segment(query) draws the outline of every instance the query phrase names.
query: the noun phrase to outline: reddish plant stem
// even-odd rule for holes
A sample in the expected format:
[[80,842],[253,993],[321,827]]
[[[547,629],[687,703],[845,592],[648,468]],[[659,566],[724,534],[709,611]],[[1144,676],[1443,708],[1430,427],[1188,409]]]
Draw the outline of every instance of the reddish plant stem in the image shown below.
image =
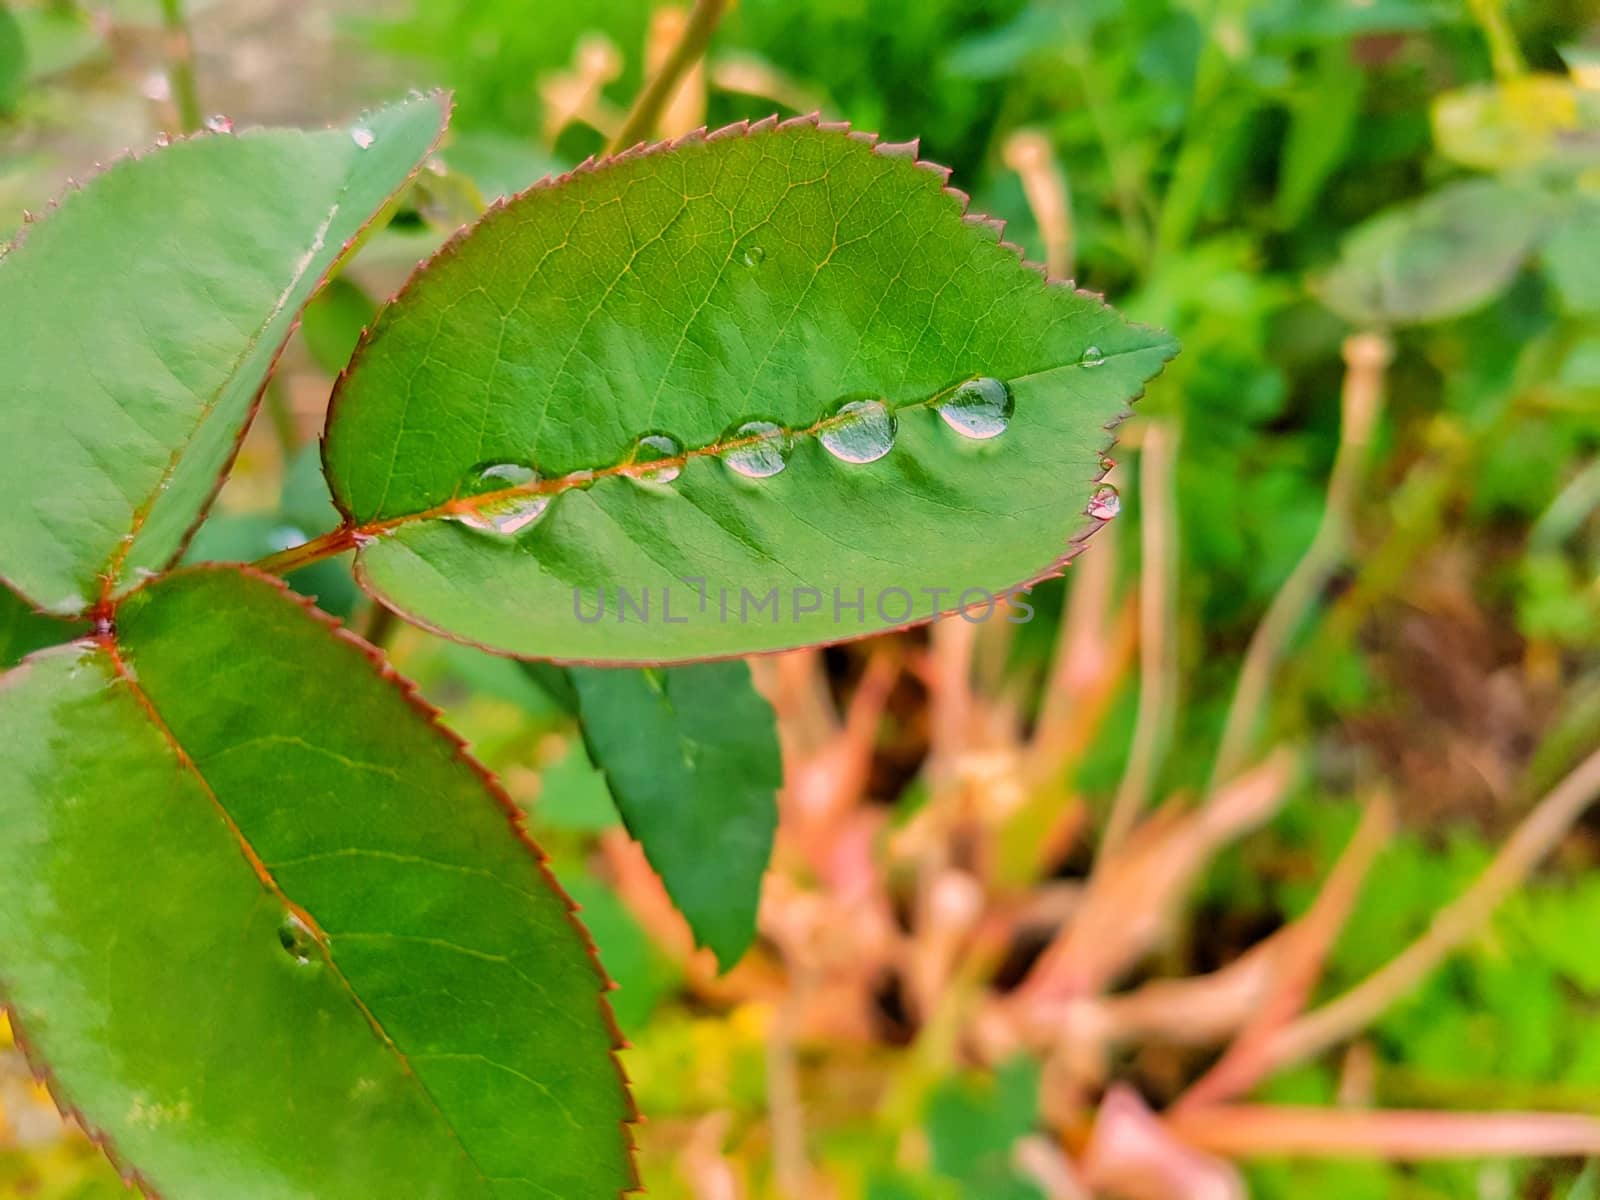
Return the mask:
[[303,543],[269,555],[252,564],[255,569],[264,573],[281,576],[352,549],[356,546],[358,535],[355,527],[346,525]]

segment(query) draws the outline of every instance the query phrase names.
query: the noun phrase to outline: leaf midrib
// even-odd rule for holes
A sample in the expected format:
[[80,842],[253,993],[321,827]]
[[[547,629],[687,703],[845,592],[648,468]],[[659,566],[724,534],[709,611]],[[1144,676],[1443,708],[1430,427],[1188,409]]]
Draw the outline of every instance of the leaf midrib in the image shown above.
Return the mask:
[[[430,508],[359,522],[347,515],[342,526],[314,542],[337,541],[342,550],[358,543],[359,539],[378,536],[420,521],[442,519],[492,509],[523,496],[547,496],[553,498],[571,490],[583,490],[606,478],[645,478],[664,469],[681,469],[694,459],[721,457],[731,450],[777,440],[769,435],[719,440],[674,455],[642,462],[629,458],[602,468],[585,469],[508,488],[492,490],[463,497],[458,494]],[[1116,359],[1147,352],[1148,346],[1106,354],[1093,364],[1065,363],[1016,376],[1009,383],[1025,382],[1053,372],[1066,369],[1091,370]],[[975,377],[969,375],[923,399],[885,408],[894,416],[934,406]],[[853,418],[836,414],[822,417],[805,428],[784,430],[784,436],[792,442],[815,437],[832,428],[848,423]]]

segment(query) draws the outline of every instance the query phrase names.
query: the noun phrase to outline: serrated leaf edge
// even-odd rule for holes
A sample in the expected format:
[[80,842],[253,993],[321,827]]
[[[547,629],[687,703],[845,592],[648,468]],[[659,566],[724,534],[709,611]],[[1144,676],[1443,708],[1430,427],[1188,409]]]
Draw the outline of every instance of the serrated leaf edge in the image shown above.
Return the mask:
[[[1077,287],[1074,281],[1052,278],[1044,265],[1028,259],[1020,245],[1004,240],[1005,221],[972,211],[970,194],[948,185],[952,169],[920,158],[920,138],[901,143],[884,142],[877,133],[854,129],[847,121],[824,121],[819,111],[781,120],[776,114],[753,121],[747,119],[712,130],[704,126],[675,138],[641,142],[610,156],[591,156],[567,172],[543,177],[518,193],[496,199],[475,222],[459,228],[427,258],[420,261],[374,321],[365,328],[349,361],[334,383],[319,444],[325,478],[332,478],[327,457],[328,437],[350,375],[357,369],[391,306],[397,306],[436,265],[452,257],[486,220],[527,196],[619,164],[700,144],[802,128],[845,135],[885,157],[905,159],[938,179],[941,192],[957,201],[962,222],[1013,253],[1023,268],[1037,275],[1046,288],[1064,288],[1115,313],[1103,294]],[[366,540],[403,525],[501,503],[514,494],[555,494],[581,484],[560,477],[521,487],[485,493],[463,500],[458,497],[425,512],[365,524],[357,521],[336,489],[329,487],[333,502],[343,518],[341,526],[326,536],[329,553],[358,550],[353,572],[359,585],[375,602],[387,605],[417,627],[501,657],[519,657],[423,620],[385,597],[367,576],[359,551]],[[1059,576],[1105,521],[1087,516],[1066,538],[1066,549],[1032,577],[1007,589],[1012,594]],[[1108,436],[1097,448],[1102,461],[1117,442],[1116,431],[1179,347],[1169,337],[1161,366],[1117,414],[1103,425]],[[731,654],[658,660],[542,659],[563,666],[667,666],[748,656]],[[807,645],[833,645],[912,628],[964,611],[957,607],[899,624],[851,634]],[[692,457],[711,456],[743,443],[720,442],[688,451],[676,458],[653,460],[650,466],[681,464]],[[930,405],[959,385],[959,381],[926,400],[899,406],[894,412]],[[1115,314],[1131,328],[1157,335],[1165,332]],[[595,478],[628,472],[626,463],[593,472]],[[1091,486],[1104,481],[1108,466],[1086,480]],[[804,432],[815,433],[826,424],[826,417]]]

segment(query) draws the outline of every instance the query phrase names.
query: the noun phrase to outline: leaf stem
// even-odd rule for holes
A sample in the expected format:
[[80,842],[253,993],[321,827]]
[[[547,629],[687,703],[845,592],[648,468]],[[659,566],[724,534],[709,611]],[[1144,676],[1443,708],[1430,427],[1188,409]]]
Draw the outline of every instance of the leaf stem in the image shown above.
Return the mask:
[[1518,78],[1527,72],[1526,63],[1508,18],[1504,0],[1469,0],[1469,8],[1475,21],[1479,25],[1490,50],[1492,67],[1497,79],[1504,81]]
[[357,534],[353,526],[343,526],[301,544],[267,556],[252,564],[253,570],[272,575],[285,575],[327,558],[346,552],[356,546]]
[[1363,472],[1369,441],[1380,411],[1386,369],[1394,347],[1384,335],[1368,333],[1348,337],[1342,349],[1346,370],[1342,398],[1340,439],[1329,481],[1322,518],[1313,540],[1269,605],[1248,646],[1226,719],[1210,782],[1213,790],[1231,777],[1244,763],[1275,671],[1289,643],[1345,555],[1353,506]]
[[167,42],[168,72],[179,117],[184,132],[193,133],[203,127],[194,64],[193,41],[183,7],[183,0],[161,0]]
[[684,75],[704,55],[710,40],[726,9],[728,0],[696,0],[680,41],[637,97],[620,130],[608,148],[608,153],[615,154],[649,138],[656,127],[663,109],[675,93]]

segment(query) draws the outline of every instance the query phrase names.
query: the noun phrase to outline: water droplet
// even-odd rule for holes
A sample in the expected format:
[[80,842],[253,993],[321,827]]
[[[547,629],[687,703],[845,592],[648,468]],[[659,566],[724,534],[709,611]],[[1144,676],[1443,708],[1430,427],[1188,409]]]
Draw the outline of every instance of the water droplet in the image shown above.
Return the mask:
[[1102,472],[1108,472],[1115,468],[1117,464],[1116,461],[1107,455],[1101,454],[1099,460],[1099,465]]
[[641,482],[665,484],[676,480],[681,473],[684,448],[678,440],[668,434],[648,434],[638,438],[629,462],[635,467],[629,473],[633,478]]
[[721,453],[722,460],[729,469],[746,478],[761,479],[777,475],[785,469],[792,446],[789,433],[774,422],[757,420],[744,423],[724,435],[724,441],[744,443],[730,446]]
[[153,143],[160,148],[167,148],[170,144],[170,136],[165,131],[157,132]]
[[1116,487],[1110,484],[1102,483],[1095,488],[1085,510],[1086,514],[1097,520],[1108,521],[1116,517],[1121,511],[1120,495]]
[[320,957],[317,937],[305,920],[295,914],[289,914],[278,928],[278,939],[284,951],[300,966],[313,965]]
[[452,520],[470,529],[499,538],[512,538],[529,528],[545,514],[551,502],[550,494],[521,493],[450,514]]
[[897,429],[897,419],[881,398],[850,400],[840,406],[828,423],[819,433],[819,441],[828,452],[842,461],[859,464],[869,463],[884,457],[892,448]]
[[984,376],[975,378],[962,384],[946,399],[938,405],[939,414],[950,428],[965,437],[980,440],[994,438],[1005,431],[1014,410],[1014,401],[1010,388],[999,379]]
[[205,119],[205,128],[211,133],[227,134],[233,132],[233,121],[224,114],[214,114]]
[[1104,352],[1097,346],[1091,345],[1086,347],[1081,356],[1079,365],[1085,368],[1092,368],[1101,365],[1105,360]]
[[366,150],[374,144],[375,136],[371,130],[357,125],[351,131],[352,140],[359,149]]
[[595,478],[595,471],[586,468],[568,473],[562,478],[562,482],[569,488],[586,488],[593,485]]
[[473,470],[464,488],[468,495],[477,495],[519,487],[534,483],[539,479],[537,472],[529,465],[505,460],[481,465]]
[[475,469],[465,488],[468,496],[507,491],[511,494],[470,508],[463,508],[450,514],[450,519],[470,529],[499,538],[514,537],[533,525],[545,514],[552,500],[551,494],[510,490],[528,487],[538,482],[540,477],[531,466],[513,462],[496,462]]
[[767,253],[760,245],[750,245],[743,250],[741,258],[743,263],[746,267],[753,268],[759,267],[764,261]]

